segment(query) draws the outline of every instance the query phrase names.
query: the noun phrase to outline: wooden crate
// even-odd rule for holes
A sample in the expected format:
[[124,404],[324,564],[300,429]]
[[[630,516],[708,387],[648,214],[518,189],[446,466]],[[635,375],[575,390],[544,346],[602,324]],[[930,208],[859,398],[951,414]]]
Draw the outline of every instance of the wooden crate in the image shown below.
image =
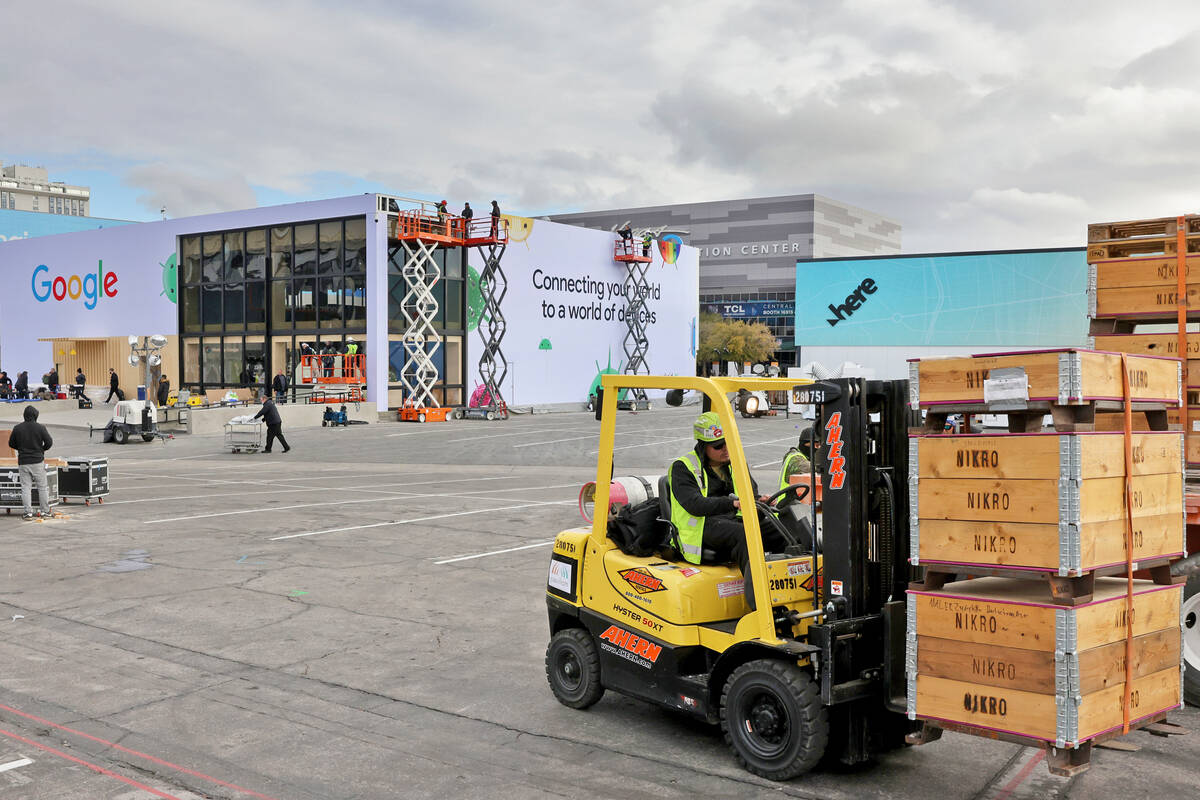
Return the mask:
[[[1013,377],[1024,379],[1028,402],[1042,401],[1060,404],[1082,404],[1094,400],[1119,400],[1123,398],[1120,355],[1079,349],[1059,349],[961,357],[910,360],[910,404],[924,408],[942,405],[977,405],[986,411],[1000,404],[1009,406]],[[1179,381],[1180,365],[1178,360],[1147,356],[1128,356],[1132,401],[1177,405],[1181,402]],[[1005,398],[1000,398],[1000,376],[992,373],[1006,369]]]
[[[1122,433],[910,436],[910,533],[913,564],[975,566],[1050,571],[1067,577],[1120,564],[1127,560],[1124,515],[1124,437]],[[1142,561],[1179,556],[1184,550],[1182,434],[1141,432],[1133,436],[1134,509],[1133,560]]]
[[[1093,318],[1117,318],[1128,317],[1154,321],[1171,321],[1177,317],[1177,289],[1173,283],[1168,286],[1137,286],[1118,288],[1089,290],[1088,305],[1088,315]],[[1194,322],[1200,300],[1200,283],[1189,283],[1186,287],[1187,293],[1188,319]]]
[[[1089,347],[1097,350],[1142,355],[1154,355],[1174,358],[1178,358],[1178,336],[1174,333],[1140,333],[1118,334],[1100,334],[1089,337]],[[1188,334],[1186,345],[1188,356],[1187,366],[1188,376],[1188,386],[1200,387],[1200,333]]]
[[[1177,253],[1177,241],[1175,235],[1165,237],[1141,237],[1089,244],[1087,251],[1087,262],[1092,263],[1105,260],[1123,259],[1133,256],[1169,256]],[[1186,253],[1200,252],[1200,234],[1188,234],[1185,241]]]
[[[1098,289],[1107,289],[1151,286],[1167,289],[1177,289],[1177,255],[1099,261],[1089,265],[1089,286]],[[1193,276],[1200,275],[1200,255],[1191,255],[1186,257],[1185,270],[1185,283],[1193,283],[1200,279]]]
[[[1044,603],[1041,584],[995,578],[981,578],[952,584],[938,592],[908,592],[908,709],[910,718],[943,720],[1055,743],[1058,747],[1071,747],[1122,725],[1126,623],[1125,580],[1098,578],[1093,602],[1069,609]],[[1134,651],[1130,717],[1134,722],[1180,706],[1181,690],[1179,617],[1182,588],[1135,581],[1133,612]]]

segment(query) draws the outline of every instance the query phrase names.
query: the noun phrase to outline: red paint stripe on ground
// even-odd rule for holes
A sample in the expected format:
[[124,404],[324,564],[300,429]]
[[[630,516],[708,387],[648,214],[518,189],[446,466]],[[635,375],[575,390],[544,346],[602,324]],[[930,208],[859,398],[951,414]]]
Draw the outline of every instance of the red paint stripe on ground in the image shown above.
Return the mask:
[[1005,785],[993,800],[1006,800],[1018,786],[1026,780],[1035,768],[1045,757],[1045,749],[1039,749],[1036,755],[1028,761],[1018,774],[1006,785]]
[[67,732],[172,769],[218,785],[226,787],[262,800],[277,800],[277,799],[191,769],[163,760],[142,752],[128,748],[113,742],[53,722],[8,706],[0,704],[0,709],[59,730]]
[[156,796],[168,800],[181,800],[178,797],[161,792],[151,787],[113,772],[97,765],[36,742],[14,733],[0,729],[0,735],[4,735],[88,768],[96,772],[116,779],[134,787],[151,793]]

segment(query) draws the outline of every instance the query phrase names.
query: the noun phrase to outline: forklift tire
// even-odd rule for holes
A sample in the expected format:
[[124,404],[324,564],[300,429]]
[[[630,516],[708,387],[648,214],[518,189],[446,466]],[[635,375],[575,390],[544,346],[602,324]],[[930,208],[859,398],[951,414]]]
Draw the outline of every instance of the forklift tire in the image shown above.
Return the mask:
[[144,433],[140,435],[145,442],[152,442],[155,438],[155,434],[149,433]]
[[1186,703],[1195,707],[1200,705],[1200,560],[1192,565],[1183,593],[1182,616],[1183,659],[1185,666],[1183,685],[1184,698]]
[[114,427],[112,430],[112,439],[114,443],[121,445],[125,444],[128,439],[128,433],[124,428],[118,427]]
[[579,628],[569,628],[555,633],[548,646],[545,661],[547,678],[553,693],[562,704],[575,709],[585,709],[599,701],[605,690],[600,681],[600,665],[597,649],[588,632]]
[[817,687],[808,673],[793,663],[769,659],[750,661],[736,669],[725,684],[721,700],[720,717],[725,739],[740,764],[750,772],[773,781],[786,781],[815,767],[824,755],[829,735],[828,710],[822,705]]

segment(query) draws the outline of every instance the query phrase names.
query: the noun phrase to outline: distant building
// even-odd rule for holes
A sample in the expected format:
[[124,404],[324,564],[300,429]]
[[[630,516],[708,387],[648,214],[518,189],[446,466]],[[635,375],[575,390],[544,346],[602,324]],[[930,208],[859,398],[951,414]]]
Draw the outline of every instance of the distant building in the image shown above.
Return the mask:
[[777,352],[782,364],[792,363],[797,262],[817,258],[899,254],[901,247],[901,223],[875,213],[815,194],[798,195],[682,204],[551,215],[550,220],[584,227],[615,231],[628,222],[636,229],[661,230],[663,234],[676,233],[683,242],[700,249],[700,310],[716,312],[725,317],[765,323],[780,341]]
[[89,216],[90,188],[85,186],[76,186],[50,180],[46,168],[21,165],[4,165],[0,161],[0,210],[29,211],[60,215],[85,217]]

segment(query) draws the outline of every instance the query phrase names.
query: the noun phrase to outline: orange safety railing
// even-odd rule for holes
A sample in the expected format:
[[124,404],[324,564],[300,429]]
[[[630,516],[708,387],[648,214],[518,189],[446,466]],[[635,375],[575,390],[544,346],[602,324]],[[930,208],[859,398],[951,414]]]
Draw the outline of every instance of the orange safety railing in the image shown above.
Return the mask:
[[312,354],[301,356],[300,372],[299,377],[302,384],[339,384],[346,385],[366,383],[365,354]]
[[509,236],[509,220],[502,218],[493,218],[487,216],[460,221],[465,222],[463,239],[466,246],[476,246],[482,244],[506,244]]
[[391,238],[402,240],[430,240],[445,243],[460,243],[465,237],[465,227],[463,218],[449,214],[441,215],[421,210],[406,210],[399,212],[395,220],[395,228],[389,232]]
[[648,262],[652,260],[650,255],[643,255],[644,249],[640,240],[619,238],[614,241],[614,260],[624,262]]

